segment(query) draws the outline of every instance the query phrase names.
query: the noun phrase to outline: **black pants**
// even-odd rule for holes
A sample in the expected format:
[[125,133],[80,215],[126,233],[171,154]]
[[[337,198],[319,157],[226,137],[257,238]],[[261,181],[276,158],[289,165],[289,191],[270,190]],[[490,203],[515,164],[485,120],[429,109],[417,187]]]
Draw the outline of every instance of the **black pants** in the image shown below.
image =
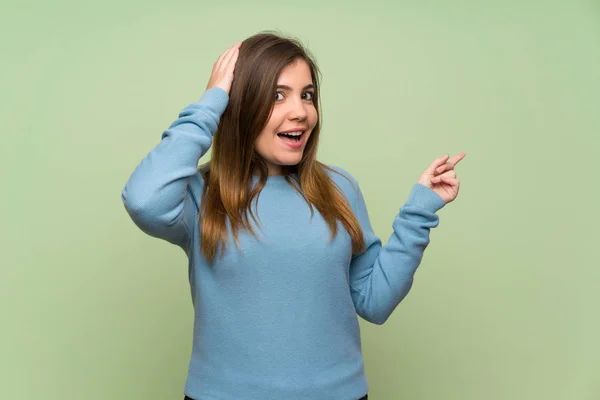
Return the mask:
[[[357,400],[368,400],[368,394],[364,396]],[[186,396],[185,395],[184,400],[195,400],[190,397]]]

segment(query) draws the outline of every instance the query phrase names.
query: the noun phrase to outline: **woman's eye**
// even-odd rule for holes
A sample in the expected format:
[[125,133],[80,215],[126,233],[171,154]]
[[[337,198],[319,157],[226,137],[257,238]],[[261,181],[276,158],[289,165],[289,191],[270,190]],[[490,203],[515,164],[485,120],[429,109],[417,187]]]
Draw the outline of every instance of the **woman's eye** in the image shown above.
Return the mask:
[[303,94],[303,98],[306,100],[313,100],[313,93],[311,92],[304,92]]
[[278,100],[282,100],[283,98],[283,94],[280,92],[276,92],[275,98],[276,102]]

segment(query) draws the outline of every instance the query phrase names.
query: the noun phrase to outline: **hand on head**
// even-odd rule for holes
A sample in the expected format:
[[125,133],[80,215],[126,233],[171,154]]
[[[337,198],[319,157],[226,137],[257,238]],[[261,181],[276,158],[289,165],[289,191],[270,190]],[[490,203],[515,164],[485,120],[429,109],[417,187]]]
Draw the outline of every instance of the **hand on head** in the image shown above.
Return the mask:
[[207,85],[207,90],[211,88],[218,87],[222,89],[229,94],[233,80],[235,67],[239,53],[239,49],[242,43],[243,42],[239,42],[230,47],[224,52],[220,56],[213,66],[211,77]]

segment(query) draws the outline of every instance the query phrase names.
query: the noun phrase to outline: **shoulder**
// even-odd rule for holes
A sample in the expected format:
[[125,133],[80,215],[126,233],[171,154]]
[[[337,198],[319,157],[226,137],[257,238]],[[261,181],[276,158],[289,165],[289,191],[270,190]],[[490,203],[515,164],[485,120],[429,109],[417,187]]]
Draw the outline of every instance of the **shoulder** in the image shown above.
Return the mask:
[[360,191],[358,182],[352,174],[346,169],[336,165],[322,164],[325,170],[328,174],[331,180],[348,196],[352,198]]

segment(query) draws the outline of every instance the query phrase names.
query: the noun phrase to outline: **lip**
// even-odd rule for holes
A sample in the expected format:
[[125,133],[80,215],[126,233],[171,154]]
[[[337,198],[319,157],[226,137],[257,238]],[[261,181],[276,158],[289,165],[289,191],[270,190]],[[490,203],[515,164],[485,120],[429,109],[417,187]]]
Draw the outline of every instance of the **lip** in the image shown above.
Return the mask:
[[282,131],[276,132],[279,133],[285,133],[301,131],[304,132],[307,130],[307,127],[299,127],[295,128]]
[[277,136],[277,138],[281,140],[283,144],[284,145],[288,148],[293,149],[299,149],[303,147],[306,141],[306,132],[305,130],[297,129],[293,129],[291,130],[283,131],[278,133],[284,133],[300,131],[304,132],[302,133],[298,142],[286,140],[281,138],[282,137]]

